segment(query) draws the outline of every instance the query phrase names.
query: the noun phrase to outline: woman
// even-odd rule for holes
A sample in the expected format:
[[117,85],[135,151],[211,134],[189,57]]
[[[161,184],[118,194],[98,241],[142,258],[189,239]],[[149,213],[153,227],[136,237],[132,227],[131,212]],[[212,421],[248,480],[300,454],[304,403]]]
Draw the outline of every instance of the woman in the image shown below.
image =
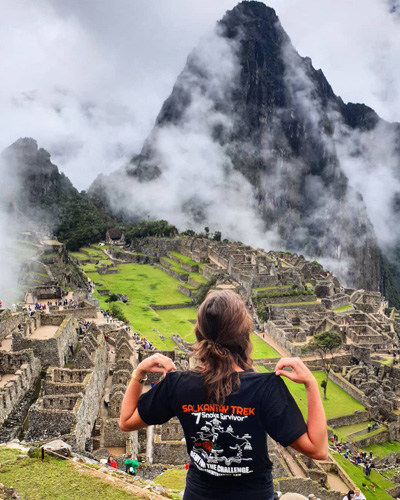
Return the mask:
[[107,462],[108,465],[113,468],[117,469],[117,463],[114,459],[113,456],[109,456]]
[[354,496],[354,492],[353,490],[349,490],[349,492],[344,496],[342,500],[352,500]]
[[[199,367],[194,371],[177,372],[172,360],[160,354],[156,354],[142,361],[136,369],[121,406],[120,427],[123,431],[132,431],[150,425],[165,423],[174,416],[178,417],[184,430],[190,461],[184,500],[217,499],[250,499],[273,500],[272,465],[267,452],[266,433],[284,446],[290,446],[310,457],[317,459],[327,459],[327,436],[326,421],[316,380],[299,358],[283,358],[276,364],[275,373],[257,373],[252,370],[250,334],[252,330],[252,321],[242,300],[231,291],[211,291],[199,308],[195,332],[197,341],[194,347],[194,355]],[[306,426],[300,411],[281,378],[281,375],[306,386],[308,402],[308,421]],[[142,388],[147,373],[164,373],[165,377],[162,382],[141,396]],[[284,371],[289,366],[291,371]]]

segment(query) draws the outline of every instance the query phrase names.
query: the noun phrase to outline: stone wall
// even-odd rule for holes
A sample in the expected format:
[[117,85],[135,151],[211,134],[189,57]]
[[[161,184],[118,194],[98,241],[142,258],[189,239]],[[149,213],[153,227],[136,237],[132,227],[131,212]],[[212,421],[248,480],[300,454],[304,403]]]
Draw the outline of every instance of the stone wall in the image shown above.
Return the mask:
[[0,314],[0,342],[8,336],[11,332],[17,328],[18,324],[23,324],[28,317],[27,313],[23,312],[13,314],[10,310],[4,309]]
[[[72,434],[71,443],[78,449],[84,449],[90,439],[99,409],[100,402],[106,377],[107,346],[103,334],[93,326],[90,332],[92,337],[98,331],[95,343],[95,348],[90,351],[92,366],[90,370],[74,369],[58,369],[50,368],[43,385],[43,395],[31,408],[29,412],[29,427],[26,440],[39,440],[51,438],[67,434]],[[58,395],[53,394],[58,385]],[[75,393],[79,385],[82,390]],[[45,393],[48,388],[51,394]],[[91,346],[95,342],[91,339]]]
[[119,425],[119,418],[107,418],[104,425],[104,446],[106,447],[110,446],[115,447],[125,447],[127,438],[129,434],[124,432],[120,430]]
[[190,303],[188,302],[189,303],[182,304],[162,305],[149,304],[149,307],[155,311],[160,310],[179,309],[182,308],[191,307],[192,305],[191,301]]
[[336,294],[335,296],[328,298],[323,298],[321,301],[325,306],[328,309],[333,309],[337,308],[342,307],[350,303],[350,298],[348,295],[344,294]]
[[178,284],[177,286],[177,290],[183,294],[189,297],[192,297],[194,290],[185,287],[185,286]]
[[311,492],[323,500],[342,500],[344,494],[334,491],[330,491],[319,489],[313,481],[309,478],[305,479],[298,477],[279,479],[276,480],[275,489],[277,491],[281,491],[282,493],[295,492],[303,495],[307,498]]
[[189,460],[186,447],[186,442],[176,441],[161,441],[161,435],[155,434],[154,438],[153,447],[153,462],[158,463],[176,465],[182,465],[186,464]]
[[372,444],[377,444],[385,442],[390,440],[391,439],[389,431],[383,431],[376,434],[371,435],[362,439],[354,441],[354,445],[358,447],[359,448],[364,448]]
[[33,352],[28,350],[15,353],[0,351],[0,374],[15,374],[16,378],[5,383],[4,387],[0,388],[0,424],[2,424],[26,396],[35,386],[40,374],[41,366],[39,359],[33,356]]
[[71,308],[67,308],[62,310],[55,308],[51,311],[51,316],[56,317],[65,318],[66,316],[70,316],[74,318],[81,319],[93,319],[97,318],[97,311],[96,307],[89,305],[86,307],[78,307],[75,309]]
[[343,416],[329,419],[327,420],[327,424],[334,428],[365,422],[369,420],[369,412],[356,411],[352,414]]
[[62,321],[59,327],[53,337],[48,339],[34,339],[25,336],[25,332],[21,331],[13,332],[12,337],[12,347],[13,351],[17,351],[25,349],[32,349],[36,357],[40,359],[43,365],[48,366],[52,366],[63,367],[72,356],[70,345],[74,350],[78,341],[78,335],[75,320],[70,316],[65,318],[61,317],[53,317],[50,315],[41,315],[41,325],[51,324],[57,326],[60,320]]
[[362,391],[357,388],[347,380],[343,376],[338,373],[331,371],[329,375],[329,379],[336,383],[337,385],[359,402],[365,406],[369,405],[368,404],[368,400]]
[[178,272],[163,266],[155,262],[154,267],[155,267],[170,275],[171,276],[176,279],[183,282],[187,282],[188,280],[189,275],[184,273],[180,273]]

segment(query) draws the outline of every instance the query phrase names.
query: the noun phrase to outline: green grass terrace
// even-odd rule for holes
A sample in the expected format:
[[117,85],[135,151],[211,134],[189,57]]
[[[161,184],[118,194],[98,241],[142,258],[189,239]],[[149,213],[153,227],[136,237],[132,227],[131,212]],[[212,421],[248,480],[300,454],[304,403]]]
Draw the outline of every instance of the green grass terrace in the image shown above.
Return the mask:
[[39,458],[20,457],[21,451],[4,448],[0,448],[0,482],[9,487],[14,487],[23,499],[36,500],[91,500],[95,498],[101,498],[109,500],[139,500],[139,498],[113,484],[109,484],[87,473],[80,471],[68,461],[60,460],[46,456],[44,462]]
[[[356,410],[365,410],[365,407],[348,394],[336,384],[329,380],[327,388],[327,400],[322,399],[327,419],[338,417],[351,414]],[[307,404],[306,391],[304,385],[295,383],[291,381],[286,377],[282,377],[290,392],[296,401],[305,419],[307,418]],[[325,373],[321,371],[312,372],[318,382],[321,398],[323,398],[323,390],[320,386],[320,384],[325,378]],[[261,372],[266,372],[270,371],[261,366],[255,367]]]
[[[368,478],[364,475],[362,467],[351,462],[339,453],[333,453],[333,457],[338,464],[339,464],[355,483],[359,487],[361,491],[368,500],[393,500],[392,496],[388,494],[385,490],[396,486],[395,484],[381,475],[374,469],[372,469],[370,478]],[[369,483],[373,483],[375,487],[375,491],[369,488]],[[364,488],[362,485],[363,483],[367,485],[368,489]]]

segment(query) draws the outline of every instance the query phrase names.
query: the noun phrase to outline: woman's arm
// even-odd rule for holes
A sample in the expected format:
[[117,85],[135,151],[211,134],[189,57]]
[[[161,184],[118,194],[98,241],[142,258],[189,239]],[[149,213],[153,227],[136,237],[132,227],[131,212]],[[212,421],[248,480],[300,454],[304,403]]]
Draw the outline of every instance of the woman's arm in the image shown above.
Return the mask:
[[[326,460],[328,456],[328,444],[327,427],[325,413],[322,404],[317,381],[310,371],[300,358],[283,358],[276,364],[275,371],[276,375],[284,376],[297,383],[304,384],[306,388],[307,399],[308,403],[307,431],[294,442],[290,446],[300,452],[312,458],[320,460]],[[291,372],[284,370],[285,367],[291,367]]]
[[[141,418],[137,410],[137,402],[142,392],[143,384],[132,378],[132,379],[127,389],[122,403],[119,424],[120,429],[125,432],[128,432],[148,426]],[[138,378],[144,379],[148,373],[163,373],[165,375],[176,368],[171,359],[164,355],[157,353],[142,361],[137,367],[135,372]]]

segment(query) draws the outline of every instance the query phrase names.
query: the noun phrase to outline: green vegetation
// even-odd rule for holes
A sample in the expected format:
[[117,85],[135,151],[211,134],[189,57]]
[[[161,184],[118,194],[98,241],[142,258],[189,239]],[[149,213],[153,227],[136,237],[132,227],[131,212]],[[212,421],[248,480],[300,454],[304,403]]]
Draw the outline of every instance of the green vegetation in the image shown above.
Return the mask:
[[[351,414],[356,410],[365,410],[364,406],[353,398],[337,385],[330,380],[330,389],[328,398],[323,400],[323,404],[327,419],[333,418],[345,415]],[[297,403],[305,418],[307,414],[307,404],[306,393],[304,385],[294,383],[285,377],[283,378],[286,384]],[[319,384],[325,379],[325,373],[321,371],[313,373]],[[319,388],[321,396],[323,395],[323,388]]]
[[346,304],[346,305],[333,309],[335,312],[339,312],[338,313],[347,311],[353,309],[353,308],[351,304]]
[[99,497],[109,500],[137,500],[139,499],[128,492],[94,477],[88,473],[82,472],[68,462],[46,456],[44,462],[39,458],[18,458],[20,451],[0,447],[0,482],[8,486],[16,488],[18,492],[24,499],[35,500],[91,500]]
[[201,284],[207,284],[207,279],[202,276],[199,272],[190,272],[183,269],[179,263],[172,259],[167,257],[162,257],[161,264],[162,265],[162,261],[168,262],[168,264],[170,264],[169,268],[174,271],[181,275],[187,275],[192,279],[198,283]]
[[275,290],[286,289],[290,289],[291,287],[291,285],[282,285],[281,287],[277,286],[271,286],[258,288],[254,288],[253,291],[262,291]]
[[[382,476],[374,469],[372,469],[370,478],[368,480],[366,477],[361,466],[353,464],[343,456],[337,453],[333,453],[333,456],[336,461],[345,471],[361,490],[361,491],[368,500],[394,500],[385,490],[396,485]],[[364,483],[368,484],[372,482],[375,486],[375,492],[369,489],[363,488],[362,485]]]
[[176,251],[171,251],[168,253],[179,259],[182,263],[192,266],[199,266],[199,263],[196,262],[191,259],[191,258],[184,255]]
[[368,423],[372,423],[370,422],[367,421],[350,425],[335,428],[335,433],[346,437],[356,432],[360,431],[364,429],[367,430],[368,424]]
[[[156,327],[163,333],[179,333],[182,338],[187,342],[195,342],[194,327],[194,323],[197,317],[197,308],[192,307],[191,307],[177,309],[161,310],[157,311],[157,313],[162,322]],[[160,342],[158,342],[159,346]]]
[[[188,335],[193,328],[193,324],[187,320],[193,319],[193,311],[187,312],[188,308],[157,311],[153,311],[148,304],[161,305],[181,304],[190,303],[191,299],[177,290],[178,281],[162,271],[150,265],[133,264],[117,264],[118,273],[100,275],[96,272],[88,272],[87,274],[90,279],[105,289],[109,289],[111,294],[116,293],[128,295],[128,303],[117,302],[120,309],[135,331],[145,336],[158,347],[165,349],[172,349],[176,345],[169,336],[173,333]],[[94,296],[99,299],[102,308],[108,311],[109,305],[106,301],[107,297],[98,294],[99,287],[95,287]],[[162,342],[154,328],[167,338]],[[172,316],[176,316],[176,320],[172,321]],[[186,311],[187,318],[182,317]],[[180,328],[176,328],[178,321]]]
[[368,433],[367,428],[365,434],[352,438],[352,441],[358,441],[381,433],[382,432],[387,430],[387,426],[380,426],[379,428]]
[[[329,397],[326,400],[322,400],[327,419],[333,418],[345,415],[351,414],[356,410],[365,410],[365,408],[336,384],[331,381]],[[291,381],[286,377],[282,377],[292,395],[296,401],[305,419],[307,418],[307,402],[306,393],[304,385],[295,383]],[[312,373],[319,383],[325,379],[325,373],[320,371]],[[264,373],[272,371],[261,365],[254,366],[259,372]],[[320,393],[323,391],[320,387]]]
[[306,290],[302,291],[293,289],[287,289],[280,291],[278,288],[278,291],[274,291],[266,293],[256,294],[258,295],[253,296],[253,300],[260,301],[263,299],[277,298],[281,297],[285,297],[308,296],[313,295],[313,291],[311,290]]
[[337,332],[329,331],[324,331],[315,335],[314,335],[310,342],[302,348],[303,353],[312,352],[316,352],[323,363],[325,374],[325,380],[321,384],[323,391],[323,398],[326,399],[326,394],[329,374],[332,366],[333,354],[338,351],[342,344],[342,338]]
[[166,471],[161,475],[154,478],[154,482],[177,492],[181,491],[185,488],[186,484],[186,479],[187,471],[184,469],[170,469]]
[[279,358],[282,356],[278,352],[257,336],[258,335],[253,334],[251,336],[251,340],[253,344],[252,359],[270,358]]
[[178,235],[178,231],[176,227],[163,220],[156,221],[144,220],[134,225],[134,227],[126,232],[125,237],[126,242],[129,244],[133,238],[142,238],[147,236],[168,237],[173,237]]

